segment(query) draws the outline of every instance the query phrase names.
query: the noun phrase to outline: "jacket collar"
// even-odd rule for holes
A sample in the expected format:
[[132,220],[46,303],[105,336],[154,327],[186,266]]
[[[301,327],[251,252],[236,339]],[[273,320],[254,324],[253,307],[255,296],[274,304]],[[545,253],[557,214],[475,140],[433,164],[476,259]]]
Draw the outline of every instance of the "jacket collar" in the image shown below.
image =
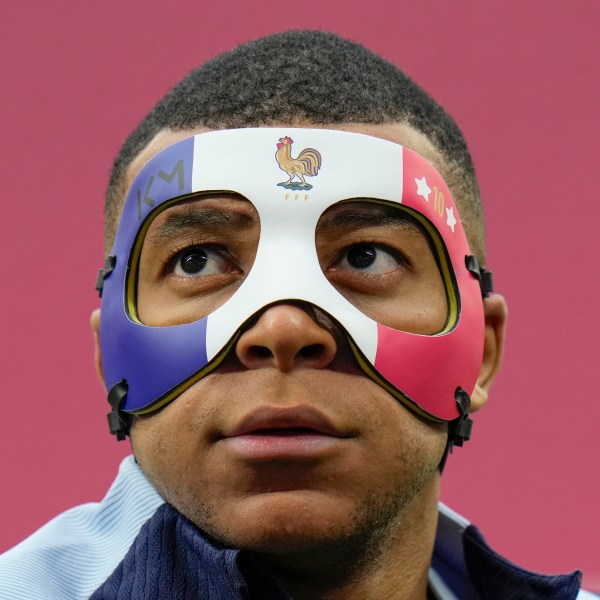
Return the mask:
[[564,575],[548,576],[525,570],[493,551],[487,544],[479,530],[465,519],[441,503],[439,507],[439,519],[430,579],[430,584],[434,592],[441,598],[453,600],[452,595],[463,600],[506,600],[526,597],[530,600],[565,599],[575,599],[580,587],[581,575],[579,571]]

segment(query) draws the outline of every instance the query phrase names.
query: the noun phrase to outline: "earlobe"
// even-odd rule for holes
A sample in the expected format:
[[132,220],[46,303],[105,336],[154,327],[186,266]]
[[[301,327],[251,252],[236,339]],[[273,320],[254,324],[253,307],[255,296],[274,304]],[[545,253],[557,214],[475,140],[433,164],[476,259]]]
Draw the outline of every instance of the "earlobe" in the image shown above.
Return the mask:
[[471,412],[478,410],[484,406],[488,399],[488,395],[494,380],[500,369],[503,354],[507,313],[507,305],[505,300],[500,294],[494,294],[484,300],[485,330],[484,349],[482,363],[477,383],[471,398]]
[[94,361],[97,375],[103,387],[105,387],[105,380],[102,367],[102,359],[100,346],[99,335],[101,313],[100,309],[95,309],[92,313],[90,319],[90,323],[93,334],[94,346]]

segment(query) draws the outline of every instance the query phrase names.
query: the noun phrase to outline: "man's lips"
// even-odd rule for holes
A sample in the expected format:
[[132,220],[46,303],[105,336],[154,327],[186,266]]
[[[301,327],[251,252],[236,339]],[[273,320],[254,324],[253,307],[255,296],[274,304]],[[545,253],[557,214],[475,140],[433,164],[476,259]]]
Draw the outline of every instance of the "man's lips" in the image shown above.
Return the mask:
[[333,425],[325,415],[313,407],[305,405],[301,405],[293,407],[284,407],[262,406],[252,411],[246,416],[228,433],[227,437],[256,434],[261,435],[264,431],[291,430],[311,430],[313,433],[336,437],[346,437],[340,429]]
[[264,406],[253,411],[241,420],[231,431],[226,433],[222,441],[237,455],[242,458],[257,460],[268,460],[316,457],[343,441],[353,436],[335,426],[324,414],[309,406],[299,406],[287,408]]

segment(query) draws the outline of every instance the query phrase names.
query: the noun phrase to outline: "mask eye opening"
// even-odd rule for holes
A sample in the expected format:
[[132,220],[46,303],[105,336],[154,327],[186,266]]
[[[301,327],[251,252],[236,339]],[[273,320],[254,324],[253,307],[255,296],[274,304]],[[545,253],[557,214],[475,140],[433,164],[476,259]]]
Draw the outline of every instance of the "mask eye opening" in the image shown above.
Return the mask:
[[150,211],[142,221],[137,231],[130,250],[127,265],[124,290],[125,294],[125,314],[133,322],[140,325],[144,324],[139,317],[137,306],[139,280],[140,260],[145,239],[149,229],[156,218],[162,213],[175,205],[197,200],[207,196],[221,195],[232,195],[240,198],[247,199],[237,192],[230,190],[207,190],[183,195],[171,198],[159,204]]
[[459,288],[450,256],[442,235],[435,226],[425,215],[410,207],[394,201],[375,198],[359,197],[361,198],[347,198],[329,206],[323,214],[333,207],[349,203],[365,203],[376,204],[390,208],[397,212],[403,213],[409,223],[414,224],[422,234],[430,250],[442,281],[445,297],[447,310],[444,324],[437,332],[425,335],[439,336],[446,334],[453,330],[458,323],[461,309],[461,304]]

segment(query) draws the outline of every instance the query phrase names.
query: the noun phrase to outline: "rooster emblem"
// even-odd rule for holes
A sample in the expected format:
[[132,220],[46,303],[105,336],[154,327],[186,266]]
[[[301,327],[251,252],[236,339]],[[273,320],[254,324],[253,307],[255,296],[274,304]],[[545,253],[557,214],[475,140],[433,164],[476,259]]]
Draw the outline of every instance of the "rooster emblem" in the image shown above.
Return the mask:
[[[301,151],[297,158],[292,158],[291,154],[292,138],[288,136],[280,138],[275,155],[276,160],[281,170],[287,173],[289,177],[287,181],[276,184],[290,190],[310,190],[313,186],[305,181],[305,176],[313,177],[317,175],[321,165],[321,156],[319,152],[312,148],[307,148]],[[292,181],[296,176],[300,181]]]

